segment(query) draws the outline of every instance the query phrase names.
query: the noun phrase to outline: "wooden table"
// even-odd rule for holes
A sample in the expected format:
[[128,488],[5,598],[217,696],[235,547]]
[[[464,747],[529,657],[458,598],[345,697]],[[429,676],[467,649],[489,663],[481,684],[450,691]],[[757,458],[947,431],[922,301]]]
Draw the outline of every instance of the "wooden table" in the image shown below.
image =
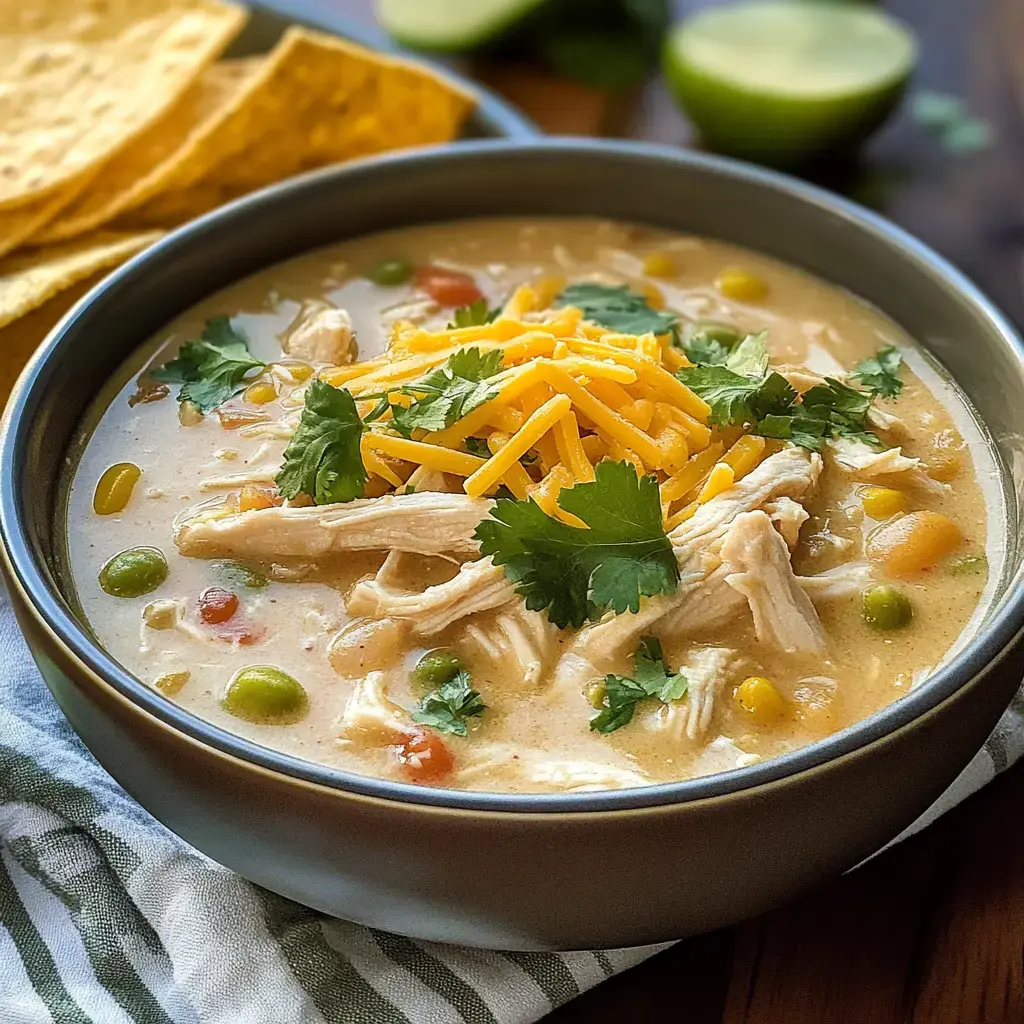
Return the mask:
[[[683,1020],[690,1024],[997,1024],[1024,1021],[1024,764],[1017,766],[927,830],[855,872],[789,906],[751,922],[686,941],[580,997],[547,1018],[548,1024],[591,1024]],[[869,202],[953,260],[1019,322],[1024,319],[1024,0],[889,0],[884,5],[918,31],[923,55],[917,85],[966,97],[974,113],[991,121],[997,134],[991,149],[966,158],[949,155],[904,113],[870,144],[859,167],[831,168],[821,180]],[[531,69],[487,66],[474,69],[492,85],[521,104],[546,130],[588,134],[613,133],[683,145],[693,140],[660,82],[654,80],[630,103],[609,104],[602,96]],[[372,24],[371,0],[295,0],[282,6],[315,8]],[[676,1],[680,11],[704,5],[700,0]]]

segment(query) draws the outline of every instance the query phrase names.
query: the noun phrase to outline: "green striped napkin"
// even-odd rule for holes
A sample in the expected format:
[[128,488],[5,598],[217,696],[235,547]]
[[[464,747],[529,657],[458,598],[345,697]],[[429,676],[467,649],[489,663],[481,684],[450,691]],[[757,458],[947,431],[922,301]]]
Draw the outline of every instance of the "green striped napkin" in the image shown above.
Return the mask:
[[[92,759],[56,707],[32,663],[4,595],[0,591],[0,1024],[461,1024],[527,1024],[616,972],[635,964],[663,947],[561,954],[484,951],[420,942],[327,917],[252,885],[186,845],[136,805]],[[1019,697],[992,739],[930,815],[940,813],[1020,756],[1024,743],[1024,724]]]

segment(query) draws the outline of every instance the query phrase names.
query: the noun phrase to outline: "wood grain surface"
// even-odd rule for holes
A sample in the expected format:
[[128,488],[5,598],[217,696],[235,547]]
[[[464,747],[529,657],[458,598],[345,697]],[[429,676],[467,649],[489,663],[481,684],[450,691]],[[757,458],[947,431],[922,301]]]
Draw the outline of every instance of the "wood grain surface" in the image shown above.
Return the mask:
[[[544,1024],[611,1024],[674,1021],[704,1024],[1024,1024],[1024,767],[1021,763],[923,832],[850,874],[780,910],[734,928],[685,940],[627,973],[606,982],[548,1016]],[[1024,316],[1024,0],[888,0],[882,5],[913,28],[921,43],[921,64],[914,86],[966,97],[972,113],[992,123],[996,141],[987,151],[960,157],[948,153],[904,110],[871,143],[857,164],[819,170],[813,178],[879,210],[935,247],[968,274],[1020,324]],[[613,100],[535,68],[478,62],[467,69],[516,102],[550,133],[619,135],[681,145],[696,144],[689,129],[657,77],[633,97]],[[318,7],[372,26],[372,0],[307,0]],[[679,14],[706,5],[709,0],[675,0]]]

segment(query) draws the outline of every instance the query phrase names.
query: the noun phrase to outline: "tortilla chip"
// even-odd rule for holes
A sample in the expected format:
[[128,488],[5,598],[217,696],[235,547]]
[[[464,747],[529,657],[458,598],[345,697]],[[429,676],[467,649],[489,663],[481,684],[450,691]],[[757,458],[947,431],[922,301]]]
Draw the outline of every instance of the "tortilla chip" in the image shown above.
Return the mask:
[[[217,124],[207,124],[204,139],[173,179],[163,181],[170,198],[158,197],[130,215],[131,224],[178,223],[188,190],[199,204],[218,194],[240,194],[306,170],[358,156],[409,146],[446,142],[457,136],[474,103],[474,98],[437,73],[405,61],[376,53],[329,36],[294,27],[286,32],[259,72],[244,85]],[[191,216],[213,207],[201,205],[189,211]]]
[[0,0],[0,209],[18,207],[74,186],[166,113],[238,31],[245,18],[244,9],[215,0],[23,0]]
[[69,189],[9,210],[0,210],[0,257],[5,255],[26,241],[51,220],[74,196],[74,189]]
[[76,236],[101,226],[165,190],[181,168],[189,166],[194,151],[204,137],[207,126],[218,121],[225,107],[247,80],[264,63],[261,57],[215,63],[204,70],[200,77],[166,115],[140,135],[112,160],[103,166],[98,177],[54,219],[32,237],[32,244],[47,244]]
[[101,272],[92,276],[53,297],[37,309],[0,329],[0,412],[4,406],[16,380],[27,362],[44,339],[65,314],[102,276]]
[[56,246],[25,250],[0,262],[0,326],[7,324],[37,308],[54,295],[98,271],[116,266],[160,237],[160,231],[137,233],[98,232],[89,236]]

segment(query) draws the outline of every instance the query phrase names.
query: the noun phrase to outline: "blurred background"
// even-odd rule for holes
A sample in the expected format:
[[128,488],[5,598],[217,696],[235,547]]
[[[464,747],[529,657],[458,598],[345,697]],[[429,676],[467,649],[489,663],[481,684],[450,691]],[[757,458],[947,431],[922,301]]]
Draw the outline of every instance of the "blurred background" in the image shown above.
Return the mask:
[[847,195],[897,221],[957,263],[1021,323],[1024,313],[1024,0],[564,0],[270,0],[267,7],[345,29],[370,42],[416,50],[468,73],[519,105],[548,133],[630,137],[677,146],[701,147],[782,168]]

